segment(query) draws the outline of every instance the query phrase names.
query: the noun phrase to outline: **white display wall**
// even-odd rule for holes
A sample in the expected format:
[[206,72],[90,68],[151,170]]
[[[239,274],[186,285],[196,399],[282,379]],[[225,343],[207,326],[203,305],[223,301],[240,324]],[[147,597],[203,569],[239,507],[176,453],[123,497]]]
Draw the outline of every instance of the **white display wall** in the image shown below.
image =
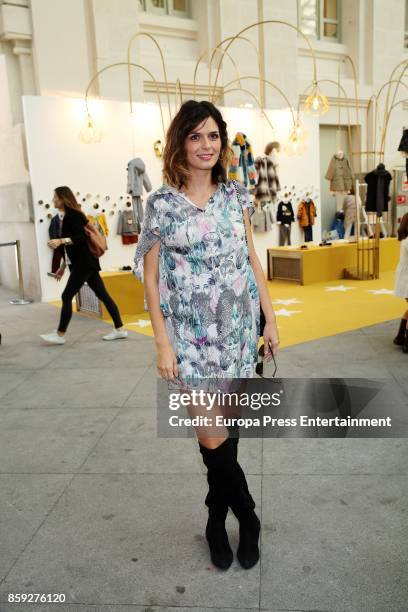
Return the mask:
[[[23,98],[27,145],[34,206],[34,212],[43,302],[59,299],[67,278],[67,274],[60,284],[46,274],[51,270],[52,251],[47,245],[50,220],[47,216],[56,214],[52,204],[53,191],[56,186],[68,185],[77,196],[86,214],[96,214],[104,209],[109,228],[108,250],[101,260],[102,270],[116,270],[125,265],[132,265],[135,245],[122,245],[121,237],[117,235],[118,211],[126,209],[127,162],[134,157],[142,157],[154,190],[162,184],[161,160],[154,155],[153,143],[159,139],[164,143],[159,108],[156,104],[134,103],[134,115],[130,116],[128,103],[90,100],[91,112],[103,132],[103,140],[97,144],[83,144],[79,138],[79,133],[85,122],[86,117],[83,99],[53,98],[29,96]],[[318,189],[319,181],[319,152],[318,119],[305,117],[304,122],[309,132],[306,152],[302,156],[290,157],[281,151],[279,169],[279,176],[282,189],[295,187],[296,197],[291,201],[296,215],[298,202],[308,191],[312,192],[319,213],[314,228],[314,241],[320,240],[321,232]],[[237,131],[245,132],[252,145],[255,156],[263,154],[265,144],[275,139],[285,144],[290,127],[290,110],[266,111],[277,132],[273,135],[269,125],[258,109],[246,108],[221,108],[231,141]],[[278,227],[276,223],[269,233],[254,233],[255,246],[262,265],[266,271],[266,248],[278,245]],[[292,244],[300,244],[304,239],[296,220],[292,228]],[[92,207],[96,203],[100,204],[97,210]]]

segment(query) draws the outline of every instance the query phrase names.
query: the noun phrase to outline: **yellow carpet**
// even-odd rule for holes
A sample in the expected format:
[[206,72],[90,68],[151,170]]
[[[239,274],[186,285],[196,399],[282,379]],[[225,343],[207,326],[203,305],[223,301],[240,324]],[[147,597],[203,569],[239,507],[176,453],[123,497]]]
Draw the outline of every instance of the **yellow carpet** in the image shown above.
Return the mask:
[[[340,280],[303,286],[285,281],[268,281],[267,284],[277,317],[282,348],[288,346],[372,325],[400,317],[406,308],[406,301],[386,293],[375,294],[369,291],[393,290],[394,280],[394,272],[383,272],[379,280],[360,281]],[[143,312],[132,315],[126,314],[122,316],[126,328],[143,335],[153,336],[149,313]],[[342,286],[346,291],[328,290],[326,288],[337,289]],[[53,302],[55,306],[60,306],[60,302]],[[109,322],[109,318],[103,317]]]

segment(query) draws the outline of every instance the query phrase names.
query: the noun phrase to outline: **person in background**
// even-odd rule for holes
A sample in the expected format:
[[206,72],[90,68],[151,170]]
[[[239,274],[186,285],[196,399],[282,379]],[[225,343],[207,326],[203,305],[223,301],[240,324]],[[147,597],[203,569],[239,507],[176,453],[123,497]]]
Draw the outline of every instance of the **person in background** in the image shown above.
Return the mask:
[[[114,322],[114,329],[108,334],[103,337],[104,341],[127,338],[128,332],[123,329],[123,325],[118,308],[106,289],[102,279],[99,273],[101,269],[98,258],[92,254],[88,246],[86,234],[84,228],[88,221],[70,188],[65,186],[55,188],[53,200],[54,206],[62,217],[61,237],[49,241],[48,244],[53,250],[63,245],[65,253],[65,259],[71,271],[65,289],[62,294],[62,306],[58,330],[39,336],[45,341],[52,344],[65,344],[65,334],[72,316],[72,300],[86,282],[106,308]],[[64,265],[57,270],[55,277],[58,281],[63,277]]]
[[[404,298],[408,304],[408,212],[402,218],[398,230],[398,239],[401,243],[400,250],[400,260],[396,272],[395,287],[394,294],[398,297]],[[394,339],[394,344],[401,346],[404,353],[408,353],[408,334],[407,330],[408,312],[408,308],[404,313],[400,323],[400,327],[397,335]]]

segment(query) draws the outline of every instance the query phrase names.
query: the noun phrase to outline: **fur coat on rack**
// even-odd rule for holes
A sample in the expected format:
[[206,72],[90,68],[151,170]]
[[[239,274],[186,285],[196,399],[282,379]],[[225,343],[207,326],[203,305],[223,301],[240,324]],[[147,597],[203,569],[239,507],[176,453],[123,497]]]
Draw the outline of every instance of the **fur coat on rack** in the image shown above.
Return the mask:
[[276,167],[271,157],[267,155],[260,156],[255,159],[255,168],[258,175],[258,179],[254,193],[255,199],[261,203],[275,200],[277,193],[280,189],[280,185]]

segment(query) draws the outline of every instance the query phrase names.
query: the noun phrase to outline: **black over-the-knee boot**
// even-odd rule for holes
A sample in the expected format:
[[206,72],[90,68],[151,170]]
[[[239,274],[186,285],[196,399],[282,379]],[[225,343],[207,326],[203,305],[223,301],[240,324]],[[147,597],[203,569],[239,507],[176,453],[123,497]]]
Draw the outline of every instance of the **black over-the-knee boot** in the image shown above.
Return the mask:
[[[219,516],[223,516],[224,512],[226,517],[228,510],[228,505],[225,501],[225,499],[220,500],[217,494],[216,488],[214,485],[213,481],[208,471],[207,475],[207,479],[209,487],[209,490],[206,497],[205,503],[208,507],[214,513],[216,512]],[[238,453],[239,431],[239,427],[235,425],[227,426],[228,432],[233,444],[235,457],[237,460]]]
[[[259,559],[259,550],[258,543],[260,528],[260,522],[254,510],[255,503],[249,491],[244,473],[235,456],[234,444],[231,438],[227,438],[221,445],[214,449],[209,449],[199,444],[201,454],[208,471],[208,479],[212,484],[219,500],[225,500],[226,505],[230,507],[239,522],[240,539],[237,554],[238,560],[245,569],[251,568]],[[209,540],[210,550],[213,558],[213,553]]]
[[[228,569],[232,563],[233,555],[228,539],[228,535],[225,528],[225,522],[228,511],[228,504],[224,495],[221,495],[213,470],[207,470],[207,480],[209,488],[205,501],[208,508],[208,519],[206,527],[206,537],[209,547],[212,561],[214,565],[221,569]],[[201,453],[201,445],[199,444]]]

